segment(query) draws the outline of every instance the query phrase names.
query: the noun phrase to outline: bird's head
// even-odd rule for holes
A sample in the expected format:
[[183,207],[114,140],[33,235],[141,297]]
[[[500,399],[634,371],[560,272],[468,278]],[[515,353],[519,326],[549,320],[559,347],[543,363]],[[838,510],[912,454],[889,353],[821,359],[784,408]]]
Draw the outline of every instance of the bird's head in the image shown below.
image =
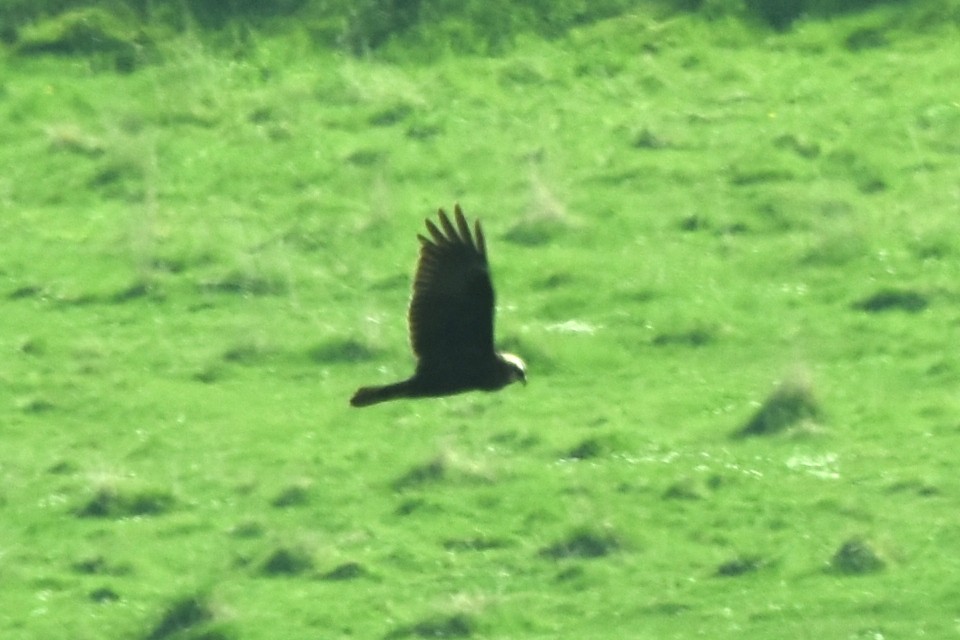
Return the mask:
[[499,353],[500,357],[504,365],[506,373],[506,380],[505,384],[509,384],[513,382],[519,381],[526,385],[526,367],[524,361],[516,355],[508,353]]

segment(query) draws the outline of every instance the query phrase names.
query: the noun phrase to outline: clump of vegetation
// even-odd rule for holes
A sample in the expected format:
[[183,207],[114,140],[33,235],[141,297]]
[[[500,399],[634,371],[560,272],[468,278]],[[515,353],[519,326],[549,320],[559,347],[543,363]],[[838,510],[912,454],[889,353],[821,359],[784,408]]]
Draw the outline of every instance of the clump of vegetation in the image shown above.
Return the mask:
[[421,464],[415,465],[399,478],[393,482],[393,488],[398,491],[444,482],[465,483],[489,483],[493,481],[493,473],[483,461],[470,457],[456,451],[448,449]]
[[438,456],[424,463],[414,466],[406,473],[396,480],[393,484],[394,489],[401,490],[426,484],[441,481],[446,475],[448,471],[448,460],[442,456]]
[[219,276],[204,280],[198,283],[199,289],[204,292],[211,293],[231,294],[245,296],[278,296],[283,294],[287,291],[288,285],[282,278],[273,274],[241,269],[235,269]]
[[536,246],[552,243],[577,226],[575,221],[566,208],[548,189],[541,178],[534,176],[531,186],[531,202],[528,206],[524,215],[517,220],[503,236],[504,240],[525,246]]
[[282,508],[304,506],[310,503],[312,490],[312,484],[307,480],[301,480],[281,490],[275,498],[271,501],[271,505],[275,507]]
[[380,355],[381,351],[371,347],[363,342],[353,339],[329,339],[312,347],[308,352],[309,358],[316,363],[323,364],[358,362],[373,360]]
[[269,554],[261,564],[260,569],[261,573],[268,576],[293,576],[313,571],[315,564],[313,554],[303,546],[281,546]]
[[[377,53],[399,58],[433,59],[446,53],[504,54],[525,34],[549,38],[561,37],[576,28],[635,11],[641,7],[660,14],[696,13],[712,20],[732,16],[785,32],[802,18],[822,18],[859,11],[891,0],[862,0],[852,3],[839,0],[743,0],[660,0],[652,5],[635,0],[561,1],[537,0],[519,5],[505,0],[452,2],[445,0],[388,1],[376,0],[280,0],[268,3],[238,2],[145,3],[140,0],[92,0],[81,8],[66,8],[57,0],[14,0],[0,6],[0,40],[13,44],[24,54],[45,52],[111,55],[118,71],[133,71],[146,57],[143,52],[166,34],[199,29],[212,35],[206,39],[244,55],[256,50],[257,33],[289,30],[292,20],[313,44],[323,49],[342,49],[359,56]],[[848,46],[855,49],[886,41],[880,30],[869,29],[848,38]],[[937,8],[926,8],[926,16]]]
[[906,289],[883,289],[871,295],[854,303],[853,308],[872,313],[898,310],[913,313],[917,313],[924,310],[930,304],[927,296],[917,291]]
[[768,560],[759,555],[741,555],[723,563],[716,568],[714,575],[717,577],[737,577],[758,571],[769,564]]
[[584,460],[602,457],[624,450],[627,448],[625,443],[620,435],[616,433],[610,433],[601,435],[587,437],[563,454],[563,459]]
[[368,574],[367,569],[360,563],[351,561],[339,565],[327,572],[321,575],[320,579],[328,581],[344,581],[358,579]]
[[71,568],[78,573],[90,575],[111,576],[123,576],[133,574],[133,567],[126,563],[116,562],[101,554],[96,554],[84,557],[72,563]]
[[50,54],[69,55],[82,54],[86,55],[95,54],[111,56],[116,70],[124,72],[132,71],[143,57],[140,51],[150,43],[145,33],[136,26],[128,12],[117,12],[94,6],[72,9],[48,18],[42,19],[24,28],[17,34],[16,51],[22,55]]
[[75,510],[76,515],[87,518],[122,518],[142,516],[156,516],[166,513],[172,509],[176,502],[171,492],[161,489],[132,486],[122,483],[106,483],[95,488],[90,496],[83,501]]
[[705,499],[708,495],[706,486],[700,481],[689,478],[684,478],[670,484],[662,495],[663,499],[668,500],[698,500]]
[[415,623],[401,626],[387,634],[384,638],[395,639],[411,637],[430,638],[463,638],[472,636],[477,630],[477,624],[473,617],[464,613],[458,613],[450,615],[442,615],[432,616]]
[[262,523],[256,520],[244,520],[232,526],[228,530],[228,535],[241,539],[254,539],[261,538],[267,533],[266,529]]
[[209,594],[201,593],[182,597],[170,603],[154,626],[143,636],[143,640],[166,640],[175,638],[179,640],[233,640],[238,636],[224,616],[212,603]]
[[783,381],[769,396],[746,424],[733,435],[738,438],[779,433],[791,427],[807,422],[816,422],[822,418],[822,410],[814,395],[811,383],[805,375],[796,375]]
[[659,333],[654,336],[651,343],[658,346],[675,346],[702,347],[715,341],[718,334],[718,328],[705,325],[700,325],[689,328],[677,328]]
[[53,401],[48,398],[36,395],[31,395],[19,398],[15,402],[15,406],[21,411],[28,414],[43,414],[54,410],[58,407]]
[[540,555],[544,557],[556,560],[571,558],[599,558],[607,556],[622,549],[624,545],[622,540],[612,532],[607,530],[597,530],[589,528],[580,528],[573,531],[565,538],[541,550]]
[[835,572],[848,575],[863,575],[877,572],[885,569],[886,563],[874,547],[867,541],[856,536],[844,542],[830,560],[830,568]]

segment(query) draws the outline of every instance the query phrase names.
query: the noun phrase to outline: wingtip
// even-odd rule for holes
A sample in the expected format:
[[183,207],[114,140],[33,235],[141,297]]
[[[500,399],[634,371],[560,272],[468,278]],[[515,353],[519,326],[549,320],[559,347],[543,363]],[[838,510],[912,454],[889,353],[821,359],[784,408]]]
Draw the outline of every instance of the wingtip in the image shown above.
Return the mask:
[[[444,235],[434,222],[429,219],[425,219],[425,224],[430,234],[433,238],[433,243],[443,244],[446,240]],[[445,217],[441,217],[441,222],[445,221]],[[448,220],[446,224],[449,224]]]
[[441,208],[440,215],[440,220],[446,239],[456,241],[459,237],[457,230],[451,222],[449,218]]
[[459,204],[455,204],[455,215],[457,226],[461,239],[467,243],[473,245],[473,239],[471,234],[470,227]]
[[430,219],[425,219],[425,225],[433,238],[432,242],[423,236],[418,235],[422,242],[427,244],[464,243],[477,249],[481,254],[485,256],[485,244],[479,220],[475,221],[473,232],[459,202],[454,204],[453,215],[453,222],[443,207],[438,208],[437,213],[439,224]]
[[482,256],[486,257],[485,239],[479,219],[476,219],[474,226],[474,234],[476,241],[476,245],[478,250]]

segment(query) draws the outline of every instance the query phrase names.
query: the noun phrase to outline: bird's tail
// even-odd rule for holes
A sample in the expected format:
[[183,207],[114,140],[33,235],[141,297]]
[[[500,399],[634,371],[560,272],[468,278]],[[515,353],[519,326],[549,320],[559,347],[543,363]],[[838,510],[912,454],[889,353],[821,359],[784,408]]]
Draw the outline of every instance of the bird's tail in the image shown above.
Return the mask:
[[357,390],[350,400],[350,404],[355,407],[362,407],[399,398],[409,397],[409,381],[405,381],[383,386],[375,386],[363,387]]

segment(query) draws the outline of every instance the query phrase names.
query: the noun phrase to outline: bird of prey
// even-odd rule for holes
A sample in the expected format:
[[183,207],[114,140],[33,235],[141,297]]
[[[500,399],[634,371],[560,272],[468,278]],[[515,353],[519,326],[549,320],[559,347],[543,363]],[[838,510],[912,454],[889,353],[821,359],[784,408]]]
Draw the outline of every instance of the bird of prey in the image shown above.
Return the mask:
[[460,208],[457,204],[454,211],[455,227],[443,209],[438,210],[440,227],[428,219],[426,225],[430,238],[419,234],[420,252],[408,314],[411,347],[417,359],[414,375],[407,379],[390,385],[361,387],[350,399],[351,406],[362,407],[393,399],[444,396],[472,390],[495,391],[515,381],[526,383],[525,365],[520,358],[512,354],[497,352],[494,347],[494,328],[495,298],[488,265],[485,240],[478,220],[472,232]]

